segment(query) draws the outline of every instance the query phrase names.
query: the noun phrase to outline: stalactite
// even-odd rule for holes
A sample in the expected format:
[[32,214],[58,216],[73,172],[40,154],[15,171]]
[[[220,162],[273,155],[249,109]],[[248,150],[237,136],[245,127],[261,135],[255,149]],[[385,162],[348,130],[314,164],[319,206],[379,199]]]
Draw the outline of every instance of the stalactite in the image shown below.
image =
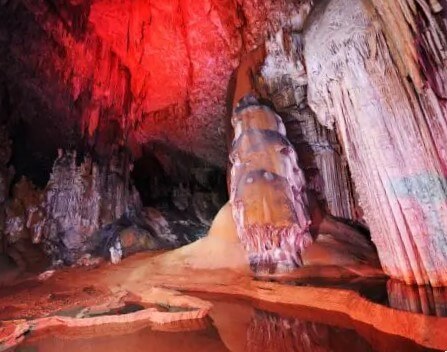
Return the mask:
[[446,65],[447,59],[447,24],[445,14],[446,10],[438,0],[409,0],[397,1],[371,0],[380,15],[383,30],[387,38],[391,53],[399,69],[402,76],[409,76],[420,94],[423,95],[427,94],[427,81],[431,89],[441,98],[447,98],[447,69]]
[[350,219],[359,219],[354,212],[354,204],[349,177],[349,171],[340,146],[337,140],[335,131],[328,129],[320,124],[307,104],[307,76],[304,65],[304,59],[302,55],[302,24],[285,30],[279,31],[266,42],[267,55],[261,72],[263,88],[266,92],[267,96],[283,119],[287,132],[288,138],[294,146],[298,154],[300,165],[306,175],[307,188],[315,194],[330,215]]
[[[447,189],[444,144],[447,137],[445,126],[445,102],[436,97],[436,91],[427,82],[422,92],[416,89],[420,85],[415,77],[412,85],[402,74],[399,64],[393,55],[395,46],[385,34],[374,8],[363,1],[333,0],[327,3],[320,3],[309,22],[305,37],[305,58],[309,80],[308,96],[310,105],[315,112],[320,122],[332,128],[336,124],[341,136],[357,191],[385,272],[408,283],[446,285],[447,249]],[[405,2],[385,2],[391,6]]]
[[[93,162],[88,156],[80,166],[76,164],[76,153],[65,153],[61,152],[54,165],[50,180],[45,191],[45,210],[49,217],[49,221],[46,225],[48,231],[46,235],[47,244],[52,240],[56,242],[61,241],[67,248],[67,254],[76,256],[91,235],[103,226],[116,220],[129,211],[137,211],[141,206],[139,202],[139,197],[135,189],[129,189],[129,185],[125,183],[125,174],[129,172],[130,167],[126,162],[123,154],[114,154],[106,165],[99,165]],[[64,239],[59,236],[65,234]]]

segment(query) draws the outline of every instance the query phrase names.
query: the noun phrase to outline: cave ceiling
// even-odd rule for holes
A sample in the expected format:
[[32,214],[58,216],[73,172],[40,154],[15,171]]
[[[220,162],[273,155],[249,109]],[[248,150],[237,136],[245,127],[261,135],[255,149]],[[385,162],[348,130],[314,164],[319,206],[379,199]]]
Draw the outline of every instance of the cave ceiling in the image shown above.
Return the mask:
[[241,56],[261,43],[267,35],[280,27],[300,27],[310,7],[310,1],[206,0],[88,0],[2,0],[0,5],[0,115],[2,123],[8,124],[13,138],[26,150],[21,152],[36,159],[44,159],[58,148],[91,148],[98,152],[115,143],[126,143],[138,158],[144,145],[153,141],[166,143],[221,167],[225,166],[227,156],[225,135],[226,97],[231,74],[239,63]]

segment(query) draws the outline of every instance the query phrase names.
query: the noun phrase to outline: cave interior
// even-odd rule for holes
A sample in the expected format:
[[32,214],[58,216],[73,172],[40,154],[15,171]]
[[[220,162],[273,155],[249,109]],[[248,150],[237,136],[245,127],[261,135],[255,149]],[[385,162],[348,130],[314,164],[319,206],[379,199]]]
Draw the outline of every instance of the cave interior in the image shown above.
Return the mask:
[[162,351],[445,351],[447,342],[447,1],[441,0],[0,0],[0,351],[146,351],[149,346]]

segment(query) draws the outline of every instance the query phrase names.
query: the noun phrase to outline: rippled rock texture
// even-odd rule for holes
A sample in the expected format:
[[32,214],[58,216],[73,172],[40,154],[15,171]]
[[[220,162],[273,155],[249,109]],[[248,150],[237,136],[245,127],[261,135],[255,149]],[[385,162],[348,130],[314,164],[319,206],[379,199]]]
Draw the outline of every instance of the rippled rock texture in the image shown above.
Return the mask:
[[252,96],[245,96],[235,110],[231,120],[234,131],[234,139],[231,146],[230,161],[230,200],[238,235],[248,253],[251,267],[256,272],[290,271],[303,264],[300,254],[313,240],[309,231],[310,219],[308,212],[304,175],[298,165],[296,152],[285,136],[285,127],[280,117],[267,107],[262,105]]
[[434,288],[429,286],[410,286],[394,280],[389,280],[387,286],[388,298],[390,307],[397,309],[421,314],[438,316],[439,317],[447,317],[447,288],[445,287]]
[[266,42],[266,57],[260,73],[262,80],[258,87],[272,104],[282,119],[286,128],[288,138],[297,152],[300,166],[303,170],[307,185],[307,192],[312,193],[312,197],[318,200],[321,208],[331,215],[348,219],[362,220],[362,213],[358,211],[353,191],[353,186],[344,154],[338,141],[336,131],[328,129],[319,123],[315,115],[308,105],[307,98],[307,89],[308,81],[303,54],[303,40],[302,25],[293,29],[285,28],[271,35]]
[[315,10],[305,35],[305,58],[309,82],[308,101],[321,123],[330,127],[337,126],[361,203],[385,272],[408,283],[439,285],[447,285],[447,209],[446,156],[444,144],[447,134],[445,117],[447,111],[445,87],[446,48],[445,29],[438,1],[403,1],[397,2],[373,1],[377,7],[361,1],[332,0],[328,2],[321,2]]

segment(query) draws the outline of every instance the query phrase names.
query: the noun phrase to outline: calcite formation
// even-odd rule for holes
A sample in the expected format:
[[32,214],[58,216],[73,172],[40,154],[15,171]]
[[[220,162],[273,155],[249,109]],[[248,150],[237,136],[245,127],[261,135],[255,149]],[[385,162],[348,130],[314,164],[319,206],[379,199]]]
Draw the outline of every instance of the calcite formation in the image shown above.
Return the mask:
[[231,168],[229,172],[230,200],[238,235],[248,253],[251,267],[257,272],[289,271],[303,264],[299,253],[313,242],[309,231],[310,219],[307,210],[307,202],[304,176],[297,164],[297,154],[285,135],[285,127],[280,117],[267,107],[259,104],[255,98],[249,95],[243,98],[235,110],[231,119],[234,132],[234,139],[231,147],[230,158]]
[[6,252],[23,270],[40,269],[38,258],[43,261],[43,251],[51,259],[53,264],[80,265],[96,264],[100,258],[105,258],[116,264],[123,258],[139,251],[173,248],[194,241],[205,233],[213,202],[211,194],[200,192],[195,193],[188,210],[196,215],[162,208],[143,207],[138,193],[130,180],[131,163],[128,151],[119,149],[113,151],[110,158],[99,162],[86,155],[82,159],[74,152],[60,150],[58,157],[55,161],[49,182],[44,189],[39,189],[25,178],[14,185],[12,197],[7,203],[5,215],[5,237],[7,244]]
[[[349,230],[341,230],[337,222],[318,211],[368,224],[386,273],[407,283],[447,285],[447,184],[446,179],[447,93],[445,1],[427,0],[373,1],[174,0],[85,0],[57,1],[35,0],[4,0],[0,2],[0,120],[13,140],[12,147],[0,131],[0,215],[5,216],[2,247],[17,250],[20,244],[36,242],[68,264],[104,245],[115,262],[122,253],[191,241],[192,235],[180,239],[170,231],[193,218],[203,228],[211,223],[212,216],[224,202],[213,188],[221,187],[219,183],[202,182],[201,166],[223,172],[227,161],[225,139],[227,94],[231,94],[230,77],[244,55],[266,41],[267,56],[257,86],[283,119],[281,123],[271,111],[252,106],[237,112],[236,141],[232,150],[231,199],[240,236],[258,270],[289,269],[302,263],[299,253],[310,240],[310,233],[334,241],[334,235],[321,230],[338,231],[335,241],[343,241],[342,233],[355,242]],[[134,176],[145,201],[163,203],[163,211],[141,210],[135,191],[130,185],[130,177]],[[130,173],[131,160],[151,158],[149,148],[157,144],[168,146],[138,172]],[[12,163],[18,180],[23,175],[43,189],[52,170],[52,178],[43,192],[24,180],[11,193]],[[57,148],[79,150],[79,160],[90,154],[81,164],[71,153],[60,156],[52,169]],[[204,162],[192,173],[184,155],[191,155]],[[170,206],[189,219],[166,215]],[[252,121],[243,114],[251,109],[260,121]],[[299,164],[292,161],[298,154]]]
[[43,231],[43,222],[45,218],[45,213],[42,207],[42,192],[35,187],[29,180],[23,178],[13,186],[12,196],[7,202],[5,208],[5,213],[3,221],[5,241],[6,246],[5,253],[12,258],[20,270],[34,271],[38,271],[44,268],[48,263],[44,255],[43,248],[39,245],[41,236]]
[[357,212],[348,168],[343,151],[337,139],[336,132],[321,125],[307,103],[307,75],[304,64],[303,51],[303,23],[292,27],[282,29],[270,37],[266,42],[266,58],[261,70],[262,83],[258,84],[266,96],[273,104],[277,112],[282,116],[287,132],[287,136],[297,152],[306,179],[308,192],[312,192],[314,197],[318,199],[322,207],[331,215],[348,219],[361,220],[361,214]]
[[3,125],[0,129],[0,253],[5,251],[5,246],[7,241],[4,237],[4,226],[5,208],[6,202],[9,196],[9,192],[10,186],[14,173],[13,167],[8,166],[12,153],[11,146],[12,143],[6,129]]
[[61,259],[68,262],[73,262],[83,254],[89,251],[83,247],[91,245],[90,237],[99,229],[113,222],[129,212],[137,212],[141,206],[138,193],[129,183],[129,164],[126,160],[126,153],[118,150],[109,161],[100,166],[87,156],[81,164],[76,163],[76,153],[69,152],[65,153],[61,150],[59,155],[55,162],[45,193],[44,207],[46,215],[45,224],[45,243],[48,251],[54,256],[62,255]]
[[144,206],[153,206],[167,208],[172,214],[176,211],[183,214],[189,214],[190,220],[195,216],[198,222],[208,227],[218,210],[228,199],[226,188],[225,170],[211,165],[206,161],[184,151],[176,149],[165,143],[154,142],[145,146],[143,156],[135,161],[131,176],[140,194]]
[[360,1],[332,0],[320,3],[309,22],[306,32],[304,53],[308,76],[308,101],[321,123],[330,127],[336,125],[341,137],[359,197],[385,272],[393,277],[409,283],[430,284],[434,286],[447,285],[447,194],[445,141],[447,137],[446,130],[445,75],[446,53],[445,26],[437,14],[439,2],[417,1],[402,1],[396,2],[374,1],[376,8],[366,2]]

